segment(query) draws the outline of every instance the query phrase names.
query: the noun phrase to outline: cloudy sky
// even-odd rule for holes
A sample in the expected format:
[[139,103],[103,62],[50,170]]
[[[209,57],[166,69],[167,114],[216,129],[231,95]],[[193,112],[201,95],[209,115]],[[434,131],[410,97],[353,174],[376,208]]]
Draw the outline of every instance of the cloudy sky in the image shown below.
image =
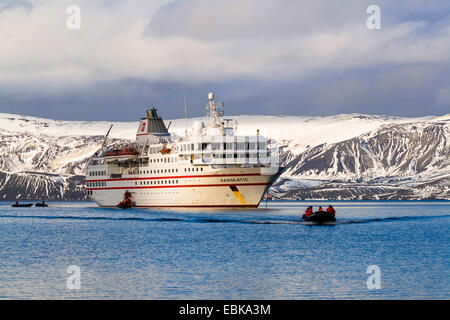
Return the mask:
[[[314,0],[70,0],[0,0],[0,112],[21,114],[68,120],[137,120],[148,106],[156,106],[165,118],[184,117],[183,88],[187,89],[189,116],[202,116],[208,92],[215,91],[217,99],[224,100],[226,114],[329,115],[344,113],[362,113],[407,116],[438,115],[450,113],[450,0]],[[370,15],[365,11],[373,3],[381,8],[381,30],[368,30],[366,22]],[[71,4],[80,7],[81,29],[68,29],[66,21],[72,17],[66,10]]]

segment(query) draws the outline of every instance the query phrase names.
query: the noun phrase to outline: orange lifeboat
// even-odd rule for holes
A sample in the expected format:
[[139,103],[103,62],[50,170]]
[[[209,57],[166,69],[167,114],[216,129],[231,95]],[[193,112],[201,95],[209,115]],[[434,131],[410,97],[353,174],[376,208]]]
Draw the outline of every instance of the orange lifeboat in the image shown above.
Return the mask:
[[169,154],[171,151],[171,149],[166,147],[166,145],[164,145],[164,147],[160,150],[158,151],[162,154]]
[[121,146],[120,148],[116,148],[108,151],[105,153],[105,156],[114,156],[133,155],[137,155],[139,154],[134,145],[132,146],[124,145],[126,146]]

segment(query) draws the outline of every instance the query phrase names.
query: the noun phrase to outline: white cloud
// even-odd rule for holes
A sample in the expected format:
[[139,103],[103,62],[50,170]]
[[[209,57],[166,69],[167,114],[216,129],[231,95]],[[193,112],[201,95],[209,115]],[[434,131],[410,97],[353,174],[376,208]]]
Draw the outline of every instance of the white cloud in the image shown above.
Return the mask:
[[212,2],[200,0],[182,2],[162,1],[98,1],[76,0],[82,11],[82,27],[80,31],[69,31],[66,27],[68,1],[33,1],[32,11],[20,5],[0,11],[0,83],[13,86],[17,84],[71,86],[106,80],[126,78],[139,78],[151,80],[187,80],[197,82],[235,78],[275,79],[310,76],[315,70],[365,68],[385,64],[426,63],[449,63],[450,51],[450,29],[443,24],[431,34],[426,32],[430,22],[420,21],[398,21],[385,25],[381,31],[367,31],[364,2],[354,1],[339,2],[322,0],[317,2],[234,0]]

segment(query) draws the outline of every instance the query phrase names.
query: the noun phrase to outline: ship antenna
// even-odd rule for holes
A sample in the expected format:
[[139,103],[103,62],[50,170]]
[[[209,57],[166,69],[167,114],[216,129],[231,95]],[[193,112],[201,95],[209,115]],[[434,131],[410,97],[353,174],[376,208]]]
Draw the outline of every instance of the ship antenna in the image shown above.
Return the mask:
[[186,87],[184,87],[184,103],[185,119],[185,135],[187,138],[187,129],[188,131],[187,126],[188,128],[187,121],[187,111],[186,94]]

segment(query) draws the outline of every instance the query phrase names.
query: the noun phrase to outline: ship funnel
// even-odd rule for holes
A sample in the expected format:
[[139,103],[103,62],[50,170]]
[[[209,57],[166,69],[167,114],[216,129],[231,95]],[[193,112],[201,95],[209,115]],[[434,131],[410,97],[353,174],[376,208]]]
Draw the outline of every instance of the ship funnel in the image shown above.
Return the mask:
[[214,93],[212,92],[211,91],[208,95],[208,99],[211,101],[214,100]]
[[156,107],[151,109],[147,111],[147,117],[142,118],[137,131],[136,138],[136,143],[138,147],[151,143],[158,143],[159,139],[164,139],[169,136],[170,136],[162,118],[158,116]]
[[153,109],[147,110],[147,117],[143,118],[141,118],[141,124],[139,129],[139,133],[146,133],[160,135],[168,135],[168,132],[162,118],[158,116],[156,108],[151,108]]

